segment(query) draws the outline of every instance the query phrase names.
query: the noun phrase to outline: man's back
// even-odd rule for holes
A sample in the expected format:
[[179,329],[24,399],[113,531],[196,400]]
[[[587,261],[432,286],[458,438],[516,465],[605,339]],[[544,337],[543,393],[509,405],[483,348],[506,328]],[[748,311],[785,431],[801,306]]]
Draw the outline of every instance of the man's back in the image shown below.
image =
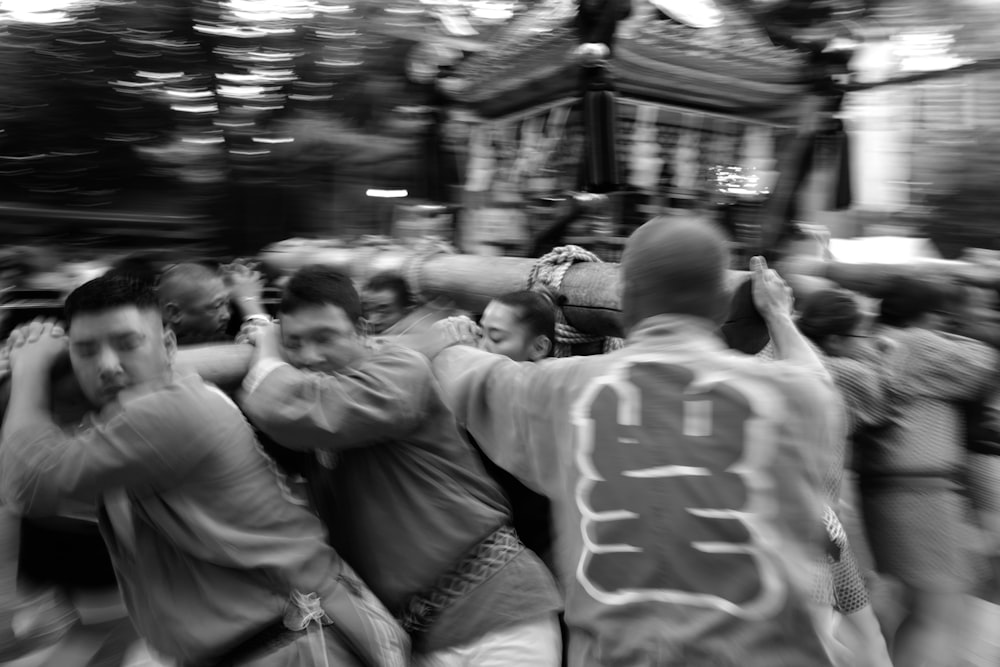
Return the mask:
[[725,352],[706,327],[687,317],[652,317],[633,332],[625,349],[609,355],[545,362],[533,368],[459,347],[444,351],[434,362],[449,404],[494,461],[552,498],[558,531],[558,562],[565,589],[571,665],[810,666],[830,665],[826,637],[809,594],[815,580],[822,535],[822,453],[831,435],[825,432],[836,418],[823,405],[833,392],[816,379],[783,364],[769,365]]

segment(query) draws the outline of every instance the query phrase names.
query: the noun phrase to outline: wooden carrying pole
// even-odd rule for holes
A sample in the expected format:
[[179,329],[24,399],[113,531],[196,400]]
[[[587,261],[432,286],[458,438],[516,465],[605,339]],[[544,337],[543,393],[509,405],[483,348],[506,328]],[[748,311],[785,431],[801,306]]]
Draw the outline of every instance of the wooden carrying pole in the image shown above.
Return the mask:
[[[174,365],[180,373],[196,373],[206,380],[228,390],[236,389],[248,370],[253,349],[248,345],[223,344],[186,347],[178,350]],[[60,422],[71,423],[78,421],[90,408],[72,374],[67,358],[56,365],[53,371],[53,404]],[[10,375],[0,380],[0,423],[6,411],[10,396]]]
[[[260,258],[272,268],[285,272],[291,272],[307,264],[323,264],[342,271],[361,283],[380,271],[393,271],[404,277],[415,294],[425,299],[443,298],[451,300],[457,307],[479,313],[490,300],[505,293],[528,289],[530,276],[537,260],[524,258],[492,257],[443,253],[431,254],[417,250],[372,247],[307,249],[304,245],[301,250],[287,252],[265,251]],[[588,334],[607,336],[622,336],[619,320],[619,265],[614,263],[579,262],[568,268],[559,291],[565,298],[564,312],[569,325]]]
[[[276,270],[289,273],[307,264],[323,264],[345,272],[361,283],[378,272],[393,271],[405,277],[413,290],[426,298],[447,298],[463,309],[479,313],[491,299],[502,294],[528,288],[530,275],[538,260],[525,258],[491,257],[442,253],[428,255],[417,250],[374,246],[355,248],[311,246],[304,244],[285,250],[278,248],[263,252],[261,259]],[[834,284],[871,296],[880,296],[892,278],[903,275],[958,279],[970,284],[1000,288],[1000,269],[966,262],[942,261],[894,265],[848,264],[811,257],[793,257],[777,267],[800,298]],[[564,312],[568,323],[583,333],[606,336],[622,336],[619,320],[619,264],[613,263],[577,262],[568,269],[559,290],[565,301]],[[748,277],[745,271],[731,271],[731,286],[736,286]]]
[[883,296],[887,287],[894,278],[905,276],[917,278],[940,280],[951,280],[983,288],[1000,289],[1000,266],[950,260],[931,260],[902,264],[875,264],[867,263],[851,264],[806,257],[796,257],[789,263],[788,274],[795,276],[805,276],[826,280],[853,291],[877,298]]

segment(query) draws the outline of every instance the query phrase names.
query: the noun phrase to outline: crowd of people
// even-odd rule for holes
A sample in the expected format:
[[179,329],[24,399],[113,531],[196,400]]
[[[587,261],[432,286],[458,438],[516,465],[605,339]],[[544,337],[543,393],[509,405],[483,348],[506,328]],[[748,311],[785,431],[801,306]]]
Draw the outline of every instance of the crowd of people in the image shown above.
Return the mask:
[[[62,318],[37,318],[15,327],[0,350],[0,378],[7,387],[0,446],[0,544],[16,546],[21,518],[90,511],[98,523],[133,627],[151,650],[179,667],[377,665],[455,666],[954,667],[968,620],[968,596],[985,591],[1000,553],[1000,360],[993,293],[938,281],[899,277],[876,301],[836,288],[798,298],[761,257],[752,260],[749,281],[732,291],[728,242],[712,224],[695,218],[657,219],[640,227],[628,241],[620,266],[623,348],[602,354],[556,358],[559,296],[541,289],[500,295],[475,317],[437,304],[417,304],[401,276],[379,273],[362,285],[328,266],[305,266],[284,279],[276,308],[263,303],[261,276],[248,267],[181,263],[160,270],[124,263],[69,293]],[[244,351],[245,372],[238,386],[214,386],[178,350],[224,344]],[[26,639],[11,620],[26,596],[17,588],[18,549],[0,548],[0,652]]]

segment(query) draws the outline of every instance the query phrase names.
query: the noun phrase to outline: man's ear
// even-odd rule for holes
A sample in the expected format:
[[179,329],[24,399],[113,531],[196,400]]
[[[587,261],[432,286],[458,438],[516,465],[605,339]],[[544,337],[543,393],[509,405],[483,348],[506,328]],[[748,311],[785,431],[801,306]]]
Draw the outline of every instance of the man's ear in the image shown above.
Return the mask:
[[178,348],[176,336],[173,330],[168,327],[165,327],[163,337],[164,346],[167,352],[168,359],[173,362]]
[[529,359],[534,362],[542,360],[550,355],[552,348],[552,342],[546,335],[537,335],[532,341],[529,348]]
[[164,322],[171,323],[175,323],[179,321],[181,317],[181,309],[175,302],[167,302],[162,309],[162,315]]

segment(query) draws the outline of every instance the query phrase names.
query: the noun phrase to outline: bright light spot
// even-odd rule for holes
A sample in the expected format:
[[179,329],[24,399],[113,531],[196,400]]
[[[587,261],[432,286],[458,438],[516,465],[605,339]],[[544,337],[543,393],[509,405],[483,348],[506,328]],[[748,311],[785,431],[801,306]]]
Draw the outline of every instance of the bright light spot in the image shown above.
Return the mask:
[[280,81],[287,80],[291,80],[295,78],[295,71],[290,69],[280,70],[272,70],[252,69],[251,74],[258,76],[262,79],[269,80],[276,80]]
[[316,64],[323,66],[342,68],[356,67],[364,64],[364,61],[358,60],[319,60]]
[[18,22],[28,23],[49,24],[61,23],[71,20],[69,12],[72,10],[87,7],[96,4],[96,0],[0,0],[0,12],[6,13],[9,19]]
[[224,138],[220,137],[185,137],[180,140],[184,143],[207,145],[208,144],[220,144],[224,142]]
[[166,92],[168,96],[184,99],[198,99],[211,98],[214,94],[209,91],[198,91],[176,90],[167,90]]
[[274,138],[254,137],[253,141],[257,143],[270,144],[279,144],[290,143],[294,142],[294,138],[289,137],[287,138]]
[[478,2],[470,11],[471,16],[478,19],[488,21],[505,21],[511,18],[514,12],[514,5],[509,3],[483,2]]
[[837,261],[847,263],[896,264],[927,262],[932,262],[940,257],[929,240],[918,238],[892,237],[867,237],[852,239],[830,239],[830,251]]
[[233,13],[234,17],[240,20],[255,22],[274,22],[286,20],[307,20],[314,16],[317,8],[316,3],[310,0],[229,0],[223,6]]
[[109,84],[116,87],[125,88],[149,88],[158,86],[157,82],[138,82],[124,81],[118,80],[120,81],[109,81]]
[[244,99],[252,99],[257,98],[265,94],[268,90],[267,88],[258,86],[240,86],[218,85],[218,94],[228,97]]
[[316,33],[318,37],[325,39],[346,39],[356,37],[358,37],[360,33],[356,30],[343,30],[339,31],[321,30],[317,30]]
[[938,71],[947,70],[971,62],[954,54],[952,50],[955,40],[954,35],[944,32],[909,32],[892,37],[893,49],[900,62],[900,69],[905,72]]
[[377,189],[371,188],[366,191],[366,196],[374,198],[404,198],[408,196],[408,191],[404,189],[391,190],[383,189]]
[[185,113],[214,113],[218,112],[218,108],[215,104],[199,105],[182,105],[176,104],[169,107],[175,111]]
[[323,101],[332,99],[333,96],[329,94],[325,95],[314,95],[292,94],[288,96],[290,100],[308,102]]
[[139,77],[159,81],[181,78],[185,76],[185,72],[171,72],[163,73],[157,72],[137,71],[135,76]]
[[257,29],[231,26],[218,26],[202,25],[200,24],[195,26],[196,31],[208,34],[238,38],[257,38],[266,36],[267,32],[261,29]]
[[327,14],[341,14],[350,13],[354,11],[353,7],[349,5],[322,6],[322,5],[316,8],[316,12]]
[[256,83],[260,81],[261,77],[255,74],[216,73],[216,78],[235,83]]

